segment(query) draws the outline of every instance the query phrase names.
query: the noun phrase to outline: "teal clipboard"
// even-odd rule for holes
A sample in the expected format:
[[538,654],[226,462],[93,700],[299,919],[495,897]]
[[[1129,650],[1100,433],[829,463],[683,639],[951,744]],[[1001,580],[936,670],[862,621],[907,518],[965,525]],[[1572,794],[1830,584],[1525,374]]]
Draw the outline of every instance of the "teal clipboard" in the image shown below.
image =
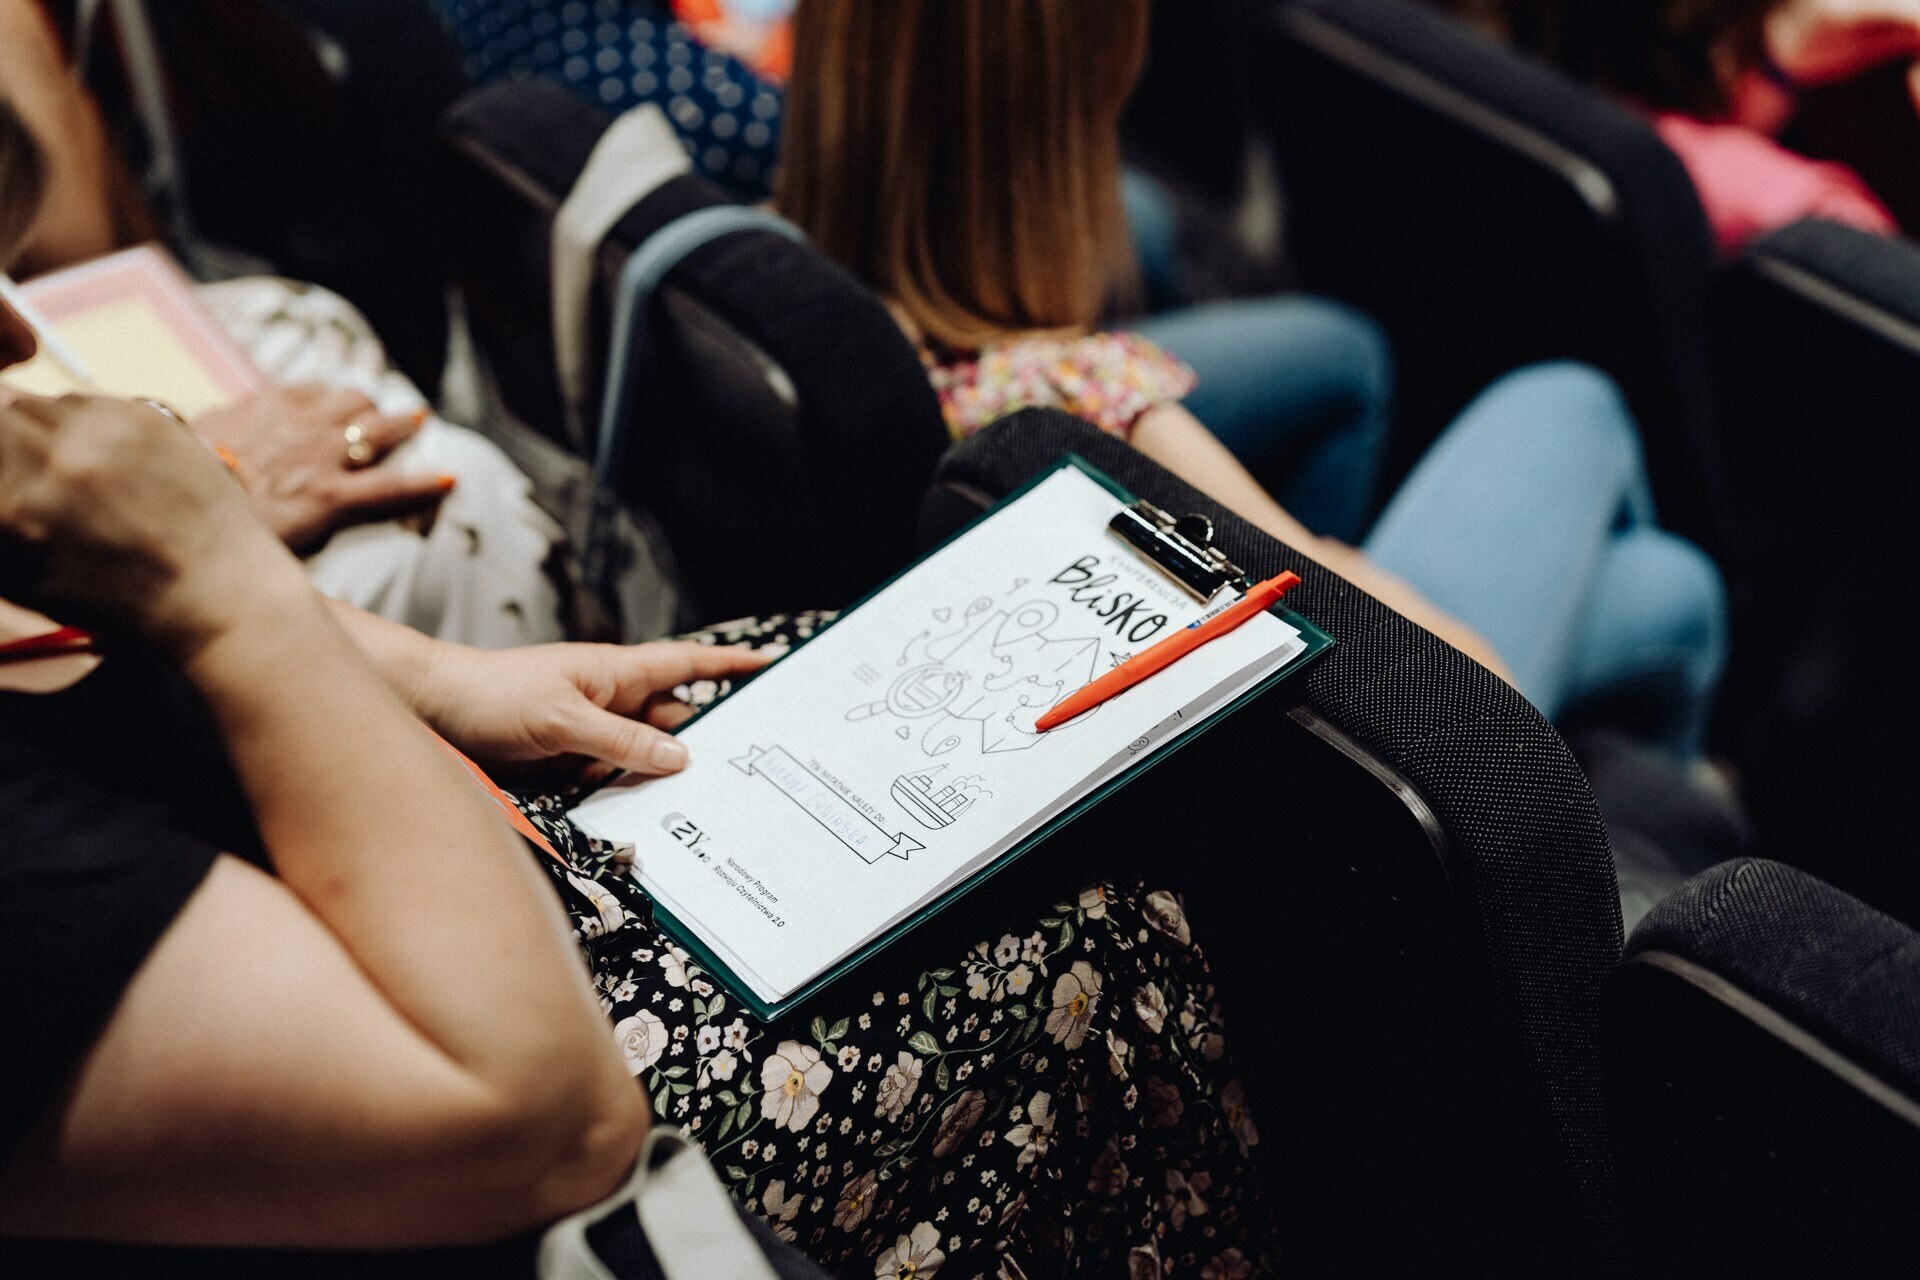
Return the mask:
[[[1334,637],[1281,603],[1269,611],[1298,630],[1306,646],[1301,654],[1193,729],[1183,733],[1074,802],[1016,846],[784,998],[774,1003],[762,999],[703,943],[695,931],[656,903],[652,912],[655,925],[685,951],[744,1008],[764,1024],[803,1005],[851,974],[905,935],[959,902],[1122,787],[1136,784],[1144,773],[1301,669],[1334,644]],[[1130,492],[1076,454],[1065,454],[1054,465],[1039,472],[931,550],[922,559],[937,553],[1062,469],[1076,468],[1132,508],[1138,501]],[[856,611],[920,562],[916,561],[840,613],[842,618]],[[830,623],[792,649],[795,653],[832,628]],[[708,707],[674,731],[683,732],[713,708]],[[1244,574],[1227,579],[1250,586]],[[1156,563],[1158,558],[1143,553],[1143,558]],[[730,696],[742,696],[744,687]]]

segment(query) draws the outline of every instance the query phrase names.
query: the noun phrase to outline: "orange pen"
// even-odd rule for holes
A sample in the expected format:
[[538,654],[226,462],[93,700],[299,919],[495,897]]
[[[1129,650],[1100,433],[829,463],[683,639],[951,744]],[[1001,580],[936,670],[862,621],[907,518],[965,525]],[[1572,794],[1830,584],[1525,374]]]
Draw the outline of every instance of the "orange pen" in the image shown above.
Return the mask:
[[1036,720],[1036,731],[1048,731],[1079,716],[1145,680],[1206,643],[1232,631],[1271,606],[1302,580],[1293,571],[1285,571],[1252,587],[1240,599],[1196,621],[1111,670],[1053,706]]

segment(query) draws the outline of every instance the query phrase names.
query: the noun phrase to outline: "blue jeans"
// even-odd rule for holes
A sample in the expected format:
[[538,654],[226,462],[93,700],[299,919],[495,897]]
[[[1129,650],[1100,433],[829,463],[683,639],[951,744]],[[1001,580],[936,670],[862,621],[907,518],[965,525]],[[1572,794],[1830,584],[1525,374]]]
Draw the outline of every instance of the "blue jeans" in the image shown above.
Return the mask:
[[1374,322],[1338,304],[1299,295],[1180,305],[1178,278],[1178,222],[1173,201],[1161,184],[1131,169],[1123,175],[1123,197],[1150,316],[1126,326],[1186,361],[1197,373],[1198,385],[1183,403],[1290,512],[1315,531],[1353,543],[1363,534],[1376,496],[1377,475],[1387,435],[1392,376],[1389,346]]
[[1480,395],[1430,449],[1386,508],[1364,546],[1370,556],[1486,637],[1509,664],[1521,692],[1551,719],[1599,698],[1627,697],[1650,709],[1654,737],[1683,757],[1697,753],[1726,651],[1726,603],[1723,583],[1713,563],[1694,546],[1655,527],[1637,432],[1617,389],[1604,376],[1583,366],[1555,362],[1509,374]]
[[1387,433],[1392,380],[1391,359],[1386,339],[1369,319],[1336,303],[1300,295],[1208,302],[1150,317],[1128,327],[1189,363],[1199,380],[1183,403],[1295,517],[1315,532],[1353,543],[1366,531]]

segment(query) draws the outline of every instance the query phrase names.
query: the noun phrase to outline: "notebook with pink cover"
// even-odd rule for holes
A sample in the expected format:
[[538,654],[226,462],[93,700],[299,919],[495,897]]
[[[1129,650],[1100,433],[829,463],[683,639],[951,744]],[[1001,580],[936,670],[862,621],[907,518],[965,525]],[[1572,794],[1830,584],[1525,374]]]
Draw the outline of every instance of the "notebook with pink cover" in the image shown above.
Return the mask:
[[[229,404],[267,385],[266,378],[198,300],[192,283],[169,254],[156,246],[143,245],[36,278],[21,285],[24,294],[84,360],[98,394],[158,399],[188,417]],[[57,395],[84,389],[43,350],[32,361],[0,373],[0,382],[39,395]]]

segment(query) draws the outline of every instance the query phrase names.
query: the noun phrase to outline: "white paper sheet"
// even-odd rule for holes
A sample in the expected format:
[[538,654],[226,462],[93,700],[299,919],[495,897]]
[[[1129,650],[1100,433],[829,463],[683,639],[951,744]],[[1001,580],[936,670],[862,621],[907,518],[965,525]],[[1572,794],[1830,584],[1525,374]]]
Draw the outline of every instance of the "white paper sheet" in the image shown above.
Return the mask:
[[1079,470],[1063,469],[918,566],[683,732],[693,762],[674,778],[609,786],[573,814],[590,833],[636,845],[635,876],[664,906],[695,931],[765,1000],[779,1001],[1005,850],[1090,790],[1298,655],[1305,646],[1297,630],[1264,614],[1074,722],[1040,735],[1032,723],[1048,706],[1206,611],[1105,528],[1122,503]]

